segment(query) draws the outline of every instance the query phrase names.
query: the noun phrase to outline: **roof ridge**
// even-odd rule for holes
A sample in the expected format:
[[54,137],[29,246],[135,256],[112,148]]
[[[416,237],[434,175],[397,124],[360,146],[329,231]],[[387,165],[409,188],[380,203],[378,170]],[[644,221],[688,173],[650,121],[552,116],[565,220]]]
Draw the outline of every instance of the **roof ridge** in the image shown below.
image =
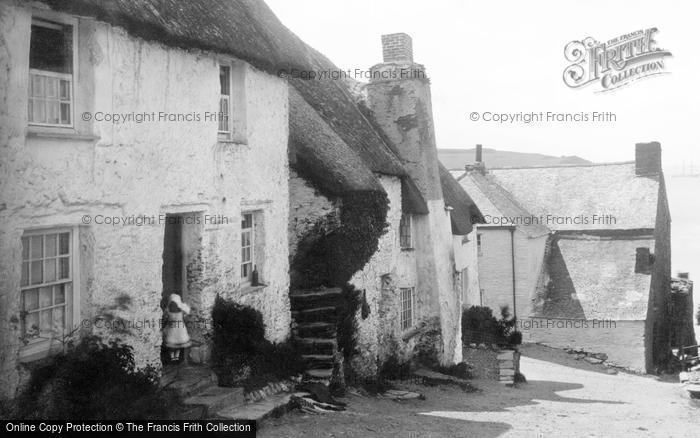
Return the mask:
[[554,168],[566,168],[589,167],[598,167],[620,165],[631,164],[635,164],[635,161],[630,161],[611,162],[601,163],[577,164],[544,165],[534,166],[525,166],[503,167],[487,167],[486,169],[487,171],[494,170],[514,170],[531,169]]

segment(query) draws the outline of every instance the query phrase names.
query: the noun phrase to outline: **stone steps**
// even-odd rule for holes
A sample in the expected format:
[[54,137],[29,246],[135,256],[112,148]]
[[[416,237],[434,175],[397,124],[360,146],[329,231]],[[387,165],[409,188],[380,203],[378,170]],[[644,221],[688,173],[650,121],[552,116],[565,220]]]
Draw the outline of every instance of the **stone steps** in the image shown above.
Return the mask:
[[334,359],[332,355],[306,354],[301,355],[302,359],[305,363],[307,365],[307,369],[318,369],[333,368]]
[[217,412],[225,408],[231,408],[245,404],[243,388],[234,388],[220,387],[216,386],[204,390],[183,400],[184,405],[190,407],[201,407],[204,418],[210,418]]
[[290,293],[290,302],[292,310],[302,310],[322,307],[335,306],[342,295],[342,290],[339,288],[321,288],[323,289],[305,290],[301,290]]
[[294,336],[298,339],[305,338],[318,338],[335,339],[336,335],[336,324],[323,322],[314,322],[308,323],[297,324],[293,329]]
[[292,316],[296,322],[300,324],[305,323],[335,323],[337,318],[337,308],[334,306],[326,306],[308,309],[292,311]]
[[297,338],[296,341],[298,349],[302,355],[328,355],[332,356],[337,349],[337,340],[333,338]]
[[263,420],[268,417],[284,413],[287,409],[293,396],[308,396],[308,393],[279,393],[271,396],[265,399],[260,401],[239,406],[233,406],[224,408],[215,413],[215,419],[238,420],[252,420],[259,424]]

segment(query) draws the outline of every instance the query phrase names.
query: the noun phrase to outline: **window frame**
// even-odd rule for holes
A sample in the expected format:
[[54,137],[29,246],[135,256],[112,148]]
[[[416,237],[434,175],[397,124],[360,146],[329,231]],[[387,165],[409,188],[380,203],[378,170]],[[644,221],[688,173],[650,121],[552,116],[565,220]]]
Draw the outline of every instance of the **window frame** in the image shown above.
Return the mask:
[[[223,94],[220,89],[219,100],[218,124],[217,131],[219,136],[223,137],[227,140],[232,137],[232,90],[233,86],[232,75],[232,66],[227,63],[219,63],[219,71],[220,83],[223,69],[227,70],[227,75],[228,95]],[[222,109],[222,101],[225,97],[226,101],[226,124],[227,130],[221,130],[221,126],[223,114]]]
[[[409,330],[415,326],[415,310],[416,306],[415,287],[411,286],[411,287],[399,287],[400,297],[400,314],[399,312],[400,320],[400,326],[402,331],[406,331]],[[411,297],[407,300],[404,295],[407,290]],[[406,313],[407,309],[410,313],[410,316],[407,320]],[[410,303],[410,308],[406,308],[403,306],[407,303]]]
[[[71,26],[71,42],[72,64],[71,69],[72,73],[60,73],[36,69],[31,68],[28,63],[27,79],[28,77],[27,90],[27,124],[31,126],[49,128],[75,129],[76,99],[75,87],[79,81],[78,68],[79,64],[78,59],[78,18],[53,13],[49,11],[33,11],[30,26],[36,25],[51,28],[51,25],[58,26]],[[29,101],[31,97],[29,94],[29,88],[35,74],[63,79],[69,79],[70,93],[69,108],[70,124],[34,122],[30,120],[29,109]],[[31,47],[31,26],[28,38],[28,47]],[[59,116],[60,118],[60,105],[61,101],[59,96]],[[60,96],[60,83],[59,85],[59,94]]]
[[[409,250],[414,249],[413,215],[409,213],[403,213],[400,220],[399,227],[399,245],[402,250]],[[404,233],[406,226],[408,229],[408,236]],[[406,244],[405,239],[408,239],[408,244]]]
[[[64,297],[65,306],[64,315],[64,333],[59,337],[27,339],[25,344],[20,349],[20,360],[32,360],[41,358],[56,351],[56,347],[61,347],[64,339],[70,336],[73,331],[80,326],[80,294],[81,286],[80,281],[79,226],[56,226],[54,227],[46,227],[25,229],[20,238],[36,236],[45,236],[51,234],[69,233],[69,281],[56,280],[51,282],[44,282],[37,284],[29,284],[22,286],[20,281],[19,293],[20,329],[20,340],[26,340],[24,327],[26,314],[24,308],[24,295],[25,291],[48,286],[54,286],[60,284],[71,284],[71,294]],[[42,273],[43,271],[43,263],[46,259],[43,255],[45,244],[45,239],[42,244]],[[22,265],[25,261],[21,251],[20,256],[20,274],[21,276]],[[53,305],[46,308],[58,307]],[[21,242],[20,248],[24,247]]]
[[[244,211],[241,215],[241,245],[240,274],[241,283],[244,285],[250,285],[252,282],[252,273],[256,265],[255,261],[256,229],[256,211]],[[251,219],[251,226],[248,228],[243,228],[243,222],[246,215],[250,215]],[[245,249],[249,249],[250,253],[249,260],[244,262],[243,254]],[[243,237],[244,233],[249,233],[249,245],[244,246],[243,241],[244,243]],[[250,265],[250,269],[247,276],[243,276],[245,265]]]
[[477,256],[483,256],[483,238],[482,233],[477,233],[476,236],[476,242]]

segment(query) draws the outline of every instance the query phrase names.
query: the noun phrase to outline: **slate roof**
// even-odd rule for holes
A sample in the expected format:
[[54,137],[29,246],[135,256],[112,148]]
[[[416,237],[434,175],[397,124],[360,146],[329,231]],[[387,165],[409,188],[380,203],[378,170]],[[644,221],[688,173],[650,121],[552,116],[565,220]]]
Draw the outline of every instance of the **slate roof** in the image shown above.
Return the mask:
[[[490,174],[474,170],[469,172],[461,171],[452,172],[453,175],[458,174],[458,183],[469,194],[484,217],[484,227],[506,225],[514,225],[528,236],[535,237],[547,234],[551,231],[545,226],[536,221],[531,220],[533,215],[520,205],[509,192],[502,188]],[[507,218],[504,225],[502,218]]]
[[582,215],[590,218],[594,215],[612,215],[616,220],[614,224],[603,223],[569,224],[545,223],[551,230],[572,230],[605,229],[622,230],[655,228],[660,177],[647,177],[635,176],[635,162],[549,167],[488,169],[496,182],[506,190],[528,211],[535,215],[552,215],[562,217],[574,217]]

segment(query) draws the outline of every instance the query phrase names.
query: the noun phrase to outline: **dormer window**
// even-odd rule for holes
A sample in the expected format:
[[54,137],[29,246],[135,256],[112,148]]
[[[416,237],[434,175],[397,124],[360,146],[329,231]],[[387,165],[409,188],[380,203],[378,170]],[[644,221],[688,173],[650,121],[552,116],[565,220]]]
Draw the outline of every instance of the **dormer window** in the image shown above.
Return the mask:
[[403,214],[400,221],[399,231],[400,237],[400,249],[413,249],[413,219],[411,214]]
[[218,130],[220,134],[229,135],[231,132],[230,122],[231,104],[231,68],[228,66],[220,66],[220,91],[219,114],[219,126]]
[[34,19],[31,26],[30,46],[28,119],[30,124],[35,125],[71,127],[73,123],[73,56],[74,51],[73,26],[44,20]]

